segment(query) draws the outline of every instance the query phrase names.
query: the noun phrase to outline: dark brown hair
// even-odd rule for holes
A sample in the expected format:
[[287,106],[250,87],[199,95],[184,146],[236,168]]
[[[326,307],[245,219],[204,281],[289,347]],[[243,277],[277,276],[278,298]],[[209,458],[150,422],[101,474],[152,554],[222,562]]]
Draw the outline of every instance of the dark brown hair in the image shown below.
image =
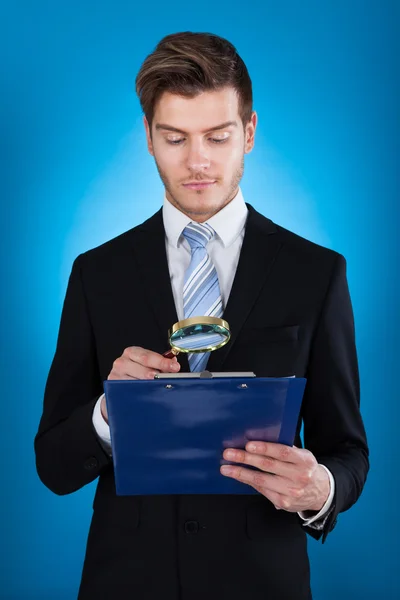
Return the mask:
[[156,105],[162,94],[167,91],[185,97],[192,98],[202,92],[209,91],[216,91],[228,86],[233,87],[238,95],[240,117],[244,126],[250,120],[252,112],[252,83],[245,64],[232,44],[224,38],[208,33],[181,32],[166,36],[158,44],[155,49],[144,61],[136,78],[136,90],[143,111],[151,128]]

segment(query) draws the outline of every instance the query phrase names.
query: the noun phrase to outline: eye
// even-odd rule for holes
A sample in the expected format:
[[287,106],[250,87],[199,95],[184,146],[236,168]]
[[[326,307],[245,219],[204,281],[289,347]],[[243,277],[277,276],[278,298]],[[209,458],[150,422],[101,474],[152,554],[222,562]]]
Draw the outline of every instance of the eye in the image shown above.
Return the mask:
[[[229,138],[227,137],[225,138],[209,138],[209,142],[210,141],[215,144],[221,144],[226,142]],[[181,145],[185,140],[185,138],[179,138],[181,139],[174,140],[166,139],[167,143],[171,145]]]
[[169,139],[166,140],[168,144],[177,145],[181,144],[184,140],[185,139],[173,140],[167,140]]

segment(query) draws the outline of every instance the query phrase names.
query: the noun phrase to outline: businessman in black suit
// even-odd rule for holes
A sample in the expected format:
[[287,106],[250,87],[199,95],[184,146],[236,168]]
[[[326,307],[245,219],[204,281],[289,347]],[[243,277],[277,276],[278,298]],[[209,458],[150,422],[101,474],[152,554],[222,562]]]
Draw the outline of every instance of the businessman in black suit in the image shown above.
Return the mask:
[[[78,600],[102,599],[179,600],[264,598],[271,600],[311,600],[306,533],[324,541],[336,523],[338,514],[353,506],[361,493],[368,471],[368,447],[359,407],[359,383],[352,310],[346,278],[346,260],[336,252],[320,247],[278,226],[245,203],[239,185],[244,169],[244,157],[253,147],[258,115],[252,110],[251,82],[244,64],[230,43],[214,35],[185,33],[165,37],[145,61],[136,80],[144,115],[147,143],[165,187],[164,207],[146,222],[99,247],[78,256],[73,265],[63,309],[57,346],[45,391],[43,412],[35,442],[37,469],[42,482],[57,494],[70,494],[99,477]],[[108,379],[152,379],[156,372],[189,372],[188,358],[168,359],[162,356],[167,347],[166,332],[184,313],[183,296],[184,278],[194,255],[184,231],[191,223],[214,232],[206,248],[210,269],[215,268],[224,318],[229,322],[233,336],[228,345],[208,356],[207,370],[253,371],[259,376],[293,375],[308,378],[294,447],[258,442],[224,457],[235,463],[222,476],[233,477],[260,492],[255,495],[116,496],[103,380]],[[299,435],[304,422],[304,449]]]

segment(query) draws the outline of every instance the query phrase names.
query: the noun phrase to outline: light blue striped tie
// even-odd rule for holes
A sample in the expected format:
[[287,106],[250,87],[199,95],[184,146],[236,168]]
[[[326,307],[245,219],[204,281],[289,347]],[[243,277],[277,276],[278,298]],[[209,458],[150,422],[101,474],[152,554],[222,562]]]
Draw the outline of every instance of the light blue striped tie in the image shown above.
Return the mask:
[[[205,247],[215,234],[214,230],[207,223],[203,224],[192,222],[182,231],[184,236],[190,245],[191,249],[191,262],[185,274],[183,293],[184,317],[189,318],[196,316],[208,316],[221,317],[223,312],[222,300],[219,285],[217,272]],[[191,372],[203,371],[206,366],[210,352],[204,353],[193,353],[187,355]]]

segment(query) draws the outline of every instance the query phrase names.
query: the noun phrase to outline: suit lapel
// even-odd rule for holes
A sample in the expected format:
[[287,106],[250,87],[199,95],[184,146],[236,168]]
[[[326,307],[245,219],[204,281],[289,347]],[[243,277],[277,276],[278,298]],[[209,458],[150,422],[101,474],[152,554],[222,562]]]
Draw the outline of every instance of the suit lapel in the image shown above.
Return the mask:
[[[141,276],[141,280],[148,302],[152,309],[156,323],[163,341],[165,341],[165,351],[169,349],[168,331],[178,319],[171,284],[165,244],[165,232],[162,215],[162,209],[135,229],[134,248],[135,257]],[[183,371],[189,371],[187,356],[180,354],[179,359]]]
[[231,339],[227,345],[220,349],[211,353],[207,366],[207,370],[212,371],[222,370],[222,366],[226,359],[237,337],[267,280],[269,274],[282,243],[278,240],[277,229],[274,223],[256,211],[251,205],[247,204],[249,210],[243,243],[237,269],[229,298],[223,316],[230,326],[231,334]]

